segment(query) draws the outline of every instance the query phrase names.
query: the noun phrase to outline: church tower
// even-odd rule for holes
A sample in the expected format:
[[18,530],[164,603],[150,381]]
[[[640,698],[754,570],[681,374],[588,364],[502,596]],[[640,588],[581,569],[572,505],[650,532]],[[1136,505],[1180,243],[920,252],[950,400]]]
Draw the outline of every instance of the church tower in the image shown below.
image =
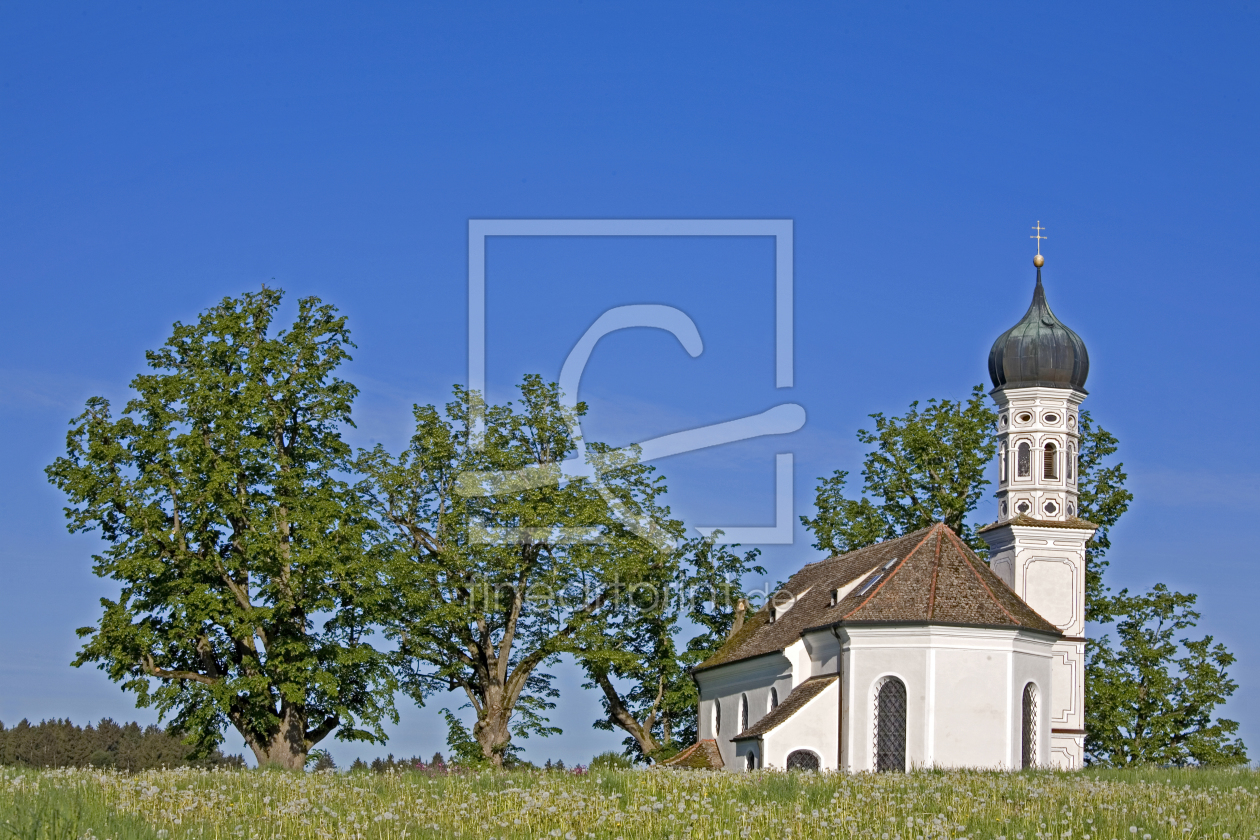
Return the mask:
[[1087,394],[1084,388],[1089,368],[1087,351],[1080,337],[1056,318],[1048,305],[1040,274],[1044,260],[1038,251],[1034,261],[1037,272],[1032,302],[1023,319],[996,339],[989,356],[989,369],[998,415],[998,521],[980,531],[990,548],[990,567],[1029,605],[1065,635],[1054,645],[1051,685],[1039,688],[1042,713],[1050,716],[1050,764],[1066,770],[1084,766],[1085,545],[1096,527],[1078,517],[1077,459],[1079,448],[1079,407]]

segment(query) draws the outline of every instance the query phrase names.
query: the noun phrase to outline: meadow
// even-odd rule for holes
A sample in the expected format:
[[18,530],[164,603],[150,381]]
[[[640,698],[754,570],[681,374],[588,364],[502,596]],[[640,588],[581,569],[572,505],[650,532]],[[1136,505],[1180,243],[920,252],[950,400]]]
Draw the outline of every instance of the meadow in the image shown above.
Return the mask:
[[166,770],[135,773],[77,769],[36,771],[7,768],[0,770],[0,837],[108,840],[241,840],[266,838],[384,840],[420,838],[625,838],[861,838],[865,840],[1172,840],[1260,840],[1260,772],[1252,770],[1157,770],[1005,773],[925,771],[906,774],[854,775],[761,771],[749,774],[647,770],[639,771],[468,773],[291,773],[250,770]]

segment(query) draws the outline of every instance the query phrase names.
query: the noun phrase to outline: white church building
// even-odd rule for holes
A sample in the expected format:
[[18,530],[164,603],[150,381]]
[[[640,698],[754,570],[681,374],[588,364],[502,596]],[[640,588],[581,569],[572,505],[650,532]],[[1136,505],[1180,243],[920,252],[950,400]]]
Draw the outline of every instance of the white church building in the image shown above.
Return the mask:
[[1080,768],[1084,757],[1084,633],[1085,545],[1096,526],[1077,517],[1078,409],[1084,397],[1089,362],[1082,340],[1054,316],[1045,299],[1039,255],[1032,304],[1020,322],[996,339],[988,360],[998,415],[998,521],[979,531],[991,550],[987,564],[943,524],[807,565],[788,580],[778,596],[750,617],[723,647],[693,672],[699,688],[699,741],[667,764],[739,771],[761,768],[884,771],[932,767],[1017,768],[1030,767]]

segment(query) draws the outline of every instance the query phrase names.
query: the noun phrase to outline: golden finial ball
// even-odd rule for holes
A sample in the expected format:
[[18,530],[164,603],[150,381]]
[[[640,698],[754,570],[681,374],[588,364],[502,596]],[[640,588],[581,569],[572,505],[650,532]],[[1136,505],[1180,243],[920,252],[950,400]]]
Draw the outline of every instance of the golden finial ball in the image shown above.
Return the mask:
[[1034,258],[1033,262],[1035,267],[1039,268],[1043,267],[1044,263],[1044,257],[1038,253]]

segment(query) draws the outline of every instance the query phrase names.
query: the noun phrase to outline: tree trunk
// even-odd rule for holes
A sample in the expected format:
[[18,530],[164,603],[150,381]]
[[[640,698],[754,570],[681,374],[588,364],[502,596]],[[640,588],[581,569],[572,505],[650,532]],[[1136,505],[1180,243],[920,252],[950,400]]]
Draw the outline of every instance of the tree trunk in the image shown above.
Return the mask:
[[264,733],[247,732],[237,727],[255,756],[259,767],[269,766],[289,770],[303,770],[310,746],[307,742],[305,728],[305,714],[290,707],[285,706],[277,728],[274,732]]
[[652,735],[650,728],[640,723],[624,705],[617,691],[606,674],[597,674],[594,679],[604,692],[608,702],[610,721],[627,732],[634,738],[644,755],[650,758],[660,747]]
[[494,686],[487,692],[484,713],[474,724],[472,734],[480,746],[485,759],[496,769],[503,769],[505,754],[511,742],[511,733],[509,727],[511,712],[506,706],[501,688]]

